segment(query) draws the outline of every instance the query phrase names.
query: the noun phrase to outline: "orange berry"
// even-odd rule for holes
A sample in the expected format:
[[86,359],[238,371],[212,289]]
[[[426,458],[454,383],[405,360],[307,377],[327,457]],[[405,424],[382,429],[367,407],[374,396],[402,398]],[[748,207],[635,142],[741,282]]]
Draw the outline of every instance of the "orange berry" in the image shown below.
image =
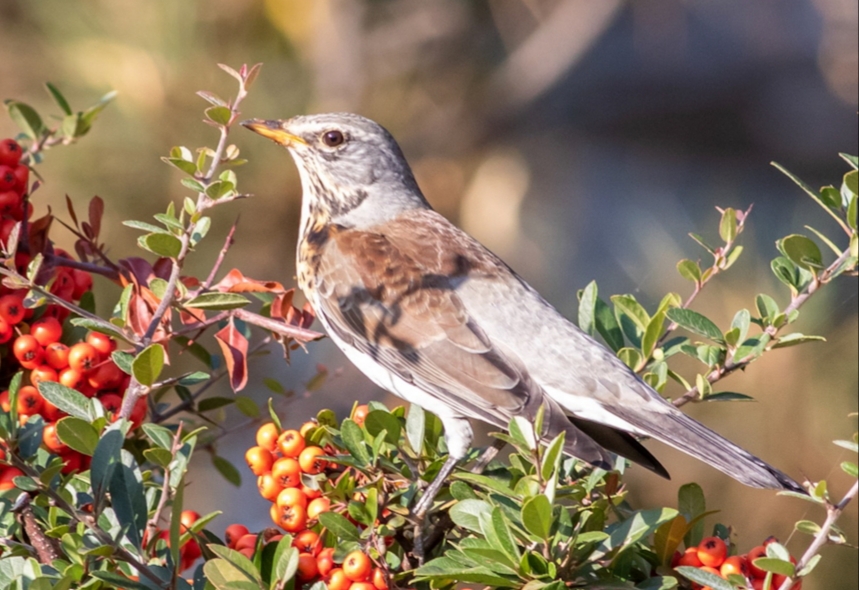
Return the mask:
[[23,476],[24,474],[20,469],[13,467],[5,467],[0,470],[0,491],[4,491],[12,489],[15,487],[13,480],[16,477]]
[[315,557],[309,553],[300,553],[297,574],[298,579],[303,582],[307,582],[312,580],[318,575],[318,566]]
[[225,539],[227,546],[233,549],[236,549],[236,545],[239,539],[250,533],[247,527],[241,524],[230,524],[225,531]]
[[200,514],[198,512],[191,510],[183,510],[180,514],[180,533],[183,534],[188,531],[193,524],[200,518]]
[[86,337],[85,342],[92,346],[101,356],[101,358],[109,358],[112,352],[116,349],[117,345],[116,341],[106,334],[94,331],[90,331]]
[[122,384],[125,379],[126,375],[112,360],[108,360],[99,364],[87,374],[87,378],[89,385],[98,390],[103,390],[116,389]]
[[317,557],[317,563],[319,574],[324,577],[326,577],[331,573],[334,568],[334,560],[333,562],[334,548],[322,548]]
[[257,535],[248,533],[243,535],[236,540],[235,549],[239,551],[245,548],[249,548],[253,549],[255,547],[257,540]]
[[284,457],[274,462],[271,468],[271,472],[277,482],[283,487],[298,487],[301,483],[300,475],[301,473],[299,462],[292,458]]
[[245,459],[252,472],[256,475],[260,476],[271,471],[274,463],[274,459],[270,451],[258,446],[248,448],[245,454]]
[[733,574],[740,575],[744,577],[748,576],[749,572],[748,564],[746,558],[736,555],[726,558],[719,568],[720,574],[727,579],[728,575]]
[[306,529],[307,520],[306,509],[299,505],[293,506],[278,506],[273,503],[271,511],[272,520],[279,526],[288,532],[292,533],[296,533]]
[[307,421],[300,427],[299,431],[302,437],[306,437],[309,431],[317,426],[317,423],[314,421]]
[[306,473],[313,475],[317,474],[323,471],[328,464],[326,460],[318,458],[326,453],[319,446],[308,446],[300,454],[298,459],[301,470]]
[[318,518],[319,514],[329,511],[331,503],[330,499],[326,497],[321,497],[313,500],[308,504],[307,509],[308,519],[314,520]]
[[361,582],[368,579],[372,568],[372,563],[367,555],[360,551],[356,550],[348,554],[344,560],[342,566],[343,571],[347,578],[354,582]]
[[352,582],[345,574],[342,568],[335,568],[330,571],[329,577],[327,583],[328,590],[349,590]]
[[703,565],[698,557],[698,547],[688,547],[679,559],[677,563],[678,566],[684,566],[699,567]]
[[28,416],[38,414],[42,409],[44,401],[41,395],[35,387],[31,386],[24,386],[19,389],[17,404],[17,411],[20,416]]
[[727,545],[721,538],[714,536],[703,539],[699,545],[697,553],[699,559],[704,566],[715,568],[719,567],[723,562],[727,555]]
[[269,501],[275,502],[279,494],[284,488],[278,482],[271,473],[265,473],[258,477],[257,483],[260,496]]
[[314,489],[309,487],[305,485],[302,485],[301,488],[305,495],[307,496],[308,500],[312,500],[318,498],[322,495],[322,491],[319,489]]
[[42,437],[43,435],[43,445],[50,451],[57,454],[64,452],[69,448],[63,443],[59,439],[56,432],[56,423],[49,423],[44,426]]
[[256,436],[256,441],[257,445],[271,452],[275,451],[277,447],[278,431],[277,426],[272,422],[263,424],[257,431]]
[[20,363],[38,363],[44,355],[44,350],[35,337],[29,334],[23,334],[15,339],[13,346],[13,353]]
[[55,382],[58,381],[58,375],[56,370],[46,364],[42,364],[32,369],[30,376],[30,381],[36,388],[40,382],[47,381]]
[[306,445],[304,437],[297,430],[286,430],[277,438],[277,446],[280,451],[285,457],[298,458],[302,451],[305,449]]
[[13,326],[21,322],[24,318],[26,313],[26,309],[23,304],[24,294],[21,292],[7,294],[0,297],[0,316]]
[[294,487],[289,488],[284,488],[278,495],[276,501],[277,507],[292,506],[300,506],[303,508],[307,508],[308,501],[306,495],[302,492],[300,488]]
[[237,551],[249,559],[252,559],[254,555],[254,547],[250,546],[252,547],[243,547],[242,549],[238,549]]
[[52,343],[59,341],[62,335],[62,327],[60,323],[55,317],[49,316],[45,316],[32,323],[30,333],[38,341],[40,345],[44,347]]
[[91,345],[85,342],[79,342],[70,347],[68,361],[70,367],[82,373],[85,373],[96,366],[100,361],[100,356],[98,351]]
[[300,552],[307,553],[317,556],[322,549],[319,536],[317,533],[311,530],[304,530],[296,535],[293,541],[292,545],[297,548]]
[[48,344],[45,348],[45,362],[54,369],[60,371],[68,367],[68,359],[69,347],[60,342],[55,342]]
[[83,377],[81,372],[70,367],[68,367],[60,371],[58,379],[61,384],[74,389],[81,383]]
[[352,420],[360,426],[364,424],[366,418],[369,413],[369,409],[368,405],[358,405],[355,409],[352,415]]
[[380,568],[374,568],[371,578],[372,583],[376,590],[388,590],[388,582],[387,577],[384,571]]

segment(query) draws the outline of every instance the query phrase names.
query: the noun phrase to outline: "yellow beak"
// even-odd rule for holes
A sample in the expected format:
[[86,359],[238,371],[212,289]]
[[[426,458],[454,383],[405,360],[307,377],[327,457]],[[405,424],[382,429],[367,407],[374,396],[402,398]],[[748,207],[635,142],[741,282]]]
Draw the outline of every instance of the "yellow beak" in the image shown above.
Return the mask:
[[298,144],[307,145],[306,141],[300,137],[287,132],[283,129],[281,121],[274,120],[251,119],[241,122],[241,125],[283,146],[288,147],[292,144]]

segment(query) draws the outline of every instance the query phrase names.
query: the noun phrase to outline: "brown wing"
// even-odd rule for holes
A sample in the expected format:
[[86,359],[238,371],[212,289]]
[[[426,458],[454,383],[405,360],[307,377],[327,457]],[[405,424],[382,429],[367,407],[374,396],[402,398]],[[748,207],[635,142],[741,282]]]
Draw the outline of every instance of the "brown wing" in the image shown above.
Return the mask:
[[[577,457],[605,468],[612,467],[611,455],[569,421],[560,406],[544,395],[517,359],[494,345],[469,317],[454,290],[455,282],[465,279],[468,271],[446,273],[439,259],[431,256],[420,261],[404,252],[381,229],[374,232],[350,230],[332,231],[314,259],[317,305],[339,337],[406,381],[427,392],[429,398],[425,407],[431,410],[433,398],[452,407],[464,416],[478,418],[504,429],[512,417],[519,415],[532,420],[542,403],[546,406],[547,437],[565,430],[568,450]],[[459,264],[465,269],[477,263],[462,256]]]

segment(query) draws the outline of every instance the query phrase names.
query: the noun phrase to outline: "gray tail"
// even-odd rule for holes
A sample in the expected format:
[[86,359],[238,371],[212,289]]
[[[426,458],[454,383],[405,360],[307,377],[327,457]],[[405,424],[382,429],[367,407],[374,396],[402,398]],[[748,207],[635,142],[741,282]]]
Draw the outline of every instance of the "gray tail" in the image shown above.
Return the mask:
[[649,413],[644,416],[612,410],[619,416],[650,436],[708,464],[740,482],[751,487],[792,491],[806,493],[803,487],[787,475],[746,451],[710,429],[679,411],[674,411],[663,413]]

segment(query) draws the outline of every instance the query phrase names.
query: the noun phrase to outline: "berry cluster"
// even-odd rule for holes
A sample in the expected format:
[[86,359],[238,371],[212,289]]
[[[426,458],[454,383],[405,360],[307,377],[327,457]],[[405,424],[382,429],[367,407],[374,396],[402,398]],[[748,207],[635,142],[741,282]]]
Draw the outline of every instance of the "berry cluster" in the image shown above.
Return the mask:
[[[320,536],[322,528],[318,523],[318,515],[333,509],[330,499],[322,493],[334,467],[322,456],[332,456],[342,452],[329,443],[325,448],[307,443],[306,434],[318,425],[314,422],[307,422],[298,430],[282,430],[275,423],[266,423],[259,428],[256,434],[257,445],[247,450],[245,458],[251,470],[258,478],[258,488],[262,497],[272,502],[271,517],[275,525],[293,535],[293,546],[299,549],[298,581],[309,586],[318,581],[323,580],[330,590],[388,590],[388,579],[384,570],[375,566],[368,553],[358,550],[348,553],[340,563],[335,562],[335,548],[325,546]],[[243,525],[233,524],[226,530],[226,539],[229,546],[251,558],[260,547],[259,536],[251,533]],[[358,406],[353,413],[352,420],[361,425],[369,410],[367,406]],[[278,534],[264,535],[263,544],[278,540],[283,537]]]
[[[703,539],[699,545],[687,548],[684,553],[677,552],[672,562],[672,567],[685,566],[696,567],[709,573],[714,574],[726,579],[731,575],[738,575],[744,577],[748,587],[754,590],[763,590],[767,573],[754,564],[755,559],[767,557],[766,545],[778,541],[773,537],[769,537],[763,544],[753,548],[748,553],[741,555],[728,555],[728,547],[724,540],[719,537],[714,536]],[[769,588],[778,589],[786,579],[785,575],[773,574]],[[711,590],[709,586],[701,586],[693,583],[693,587],[697,590]],[[801,590],[801,580],[795,582],[793,588]],[[795,564],[795,559],[791,557],[791,561]]]
[[[127,388],[129,377],[112,360],[111,355],[117,344],[111,337],[92,331],[81,341],[72,343],[70,335],[64,338],[63,323],[70,313],[65,308],[54,304],[32,309],[24,306],[26,290],[0,285],[0,362],[5,376],[21,370],[25,371],[16,399],[15,408],[20,423],[24,425],[31,416],[40,415],[46,422],[43,431],[43,445],[47,450],[60,456],[64,462],[63,473],[67,474],[88,468],[89,457],[67,447],[57,435],[57,422],[67,415],[42,396],[38,388],[39,382],[54,381],[77,390],[89,397],[98,397],[107,412],[115,414],[121,405],[121,393]],[[21,163],[22,149],[13,139],[0,140],[0,241],[5,249],[13,228],[24,218],[24,197],[27,193],[29,168]],[[40,273],[39,281],[50,285],[49,291],[57,297],[70,302],[77,302],[92,288],[92,276],[84,271],[64,266],[53,266]],[[12,478],[22,474],[17,468],[0,465],[0,491],[13,487]],[[30,261],[30,255],[17,247],[14,262],[22,274]],[[142,398],[131,419],[137,426],[145,418],[146,401]],[[6,390],[0,393],[0,410],[11,413],[10,392]],[[66,252],[57,249],[52,252],[60,258],[72,259]],[[32,213],[32,205],[27,201],[27,219]]]

